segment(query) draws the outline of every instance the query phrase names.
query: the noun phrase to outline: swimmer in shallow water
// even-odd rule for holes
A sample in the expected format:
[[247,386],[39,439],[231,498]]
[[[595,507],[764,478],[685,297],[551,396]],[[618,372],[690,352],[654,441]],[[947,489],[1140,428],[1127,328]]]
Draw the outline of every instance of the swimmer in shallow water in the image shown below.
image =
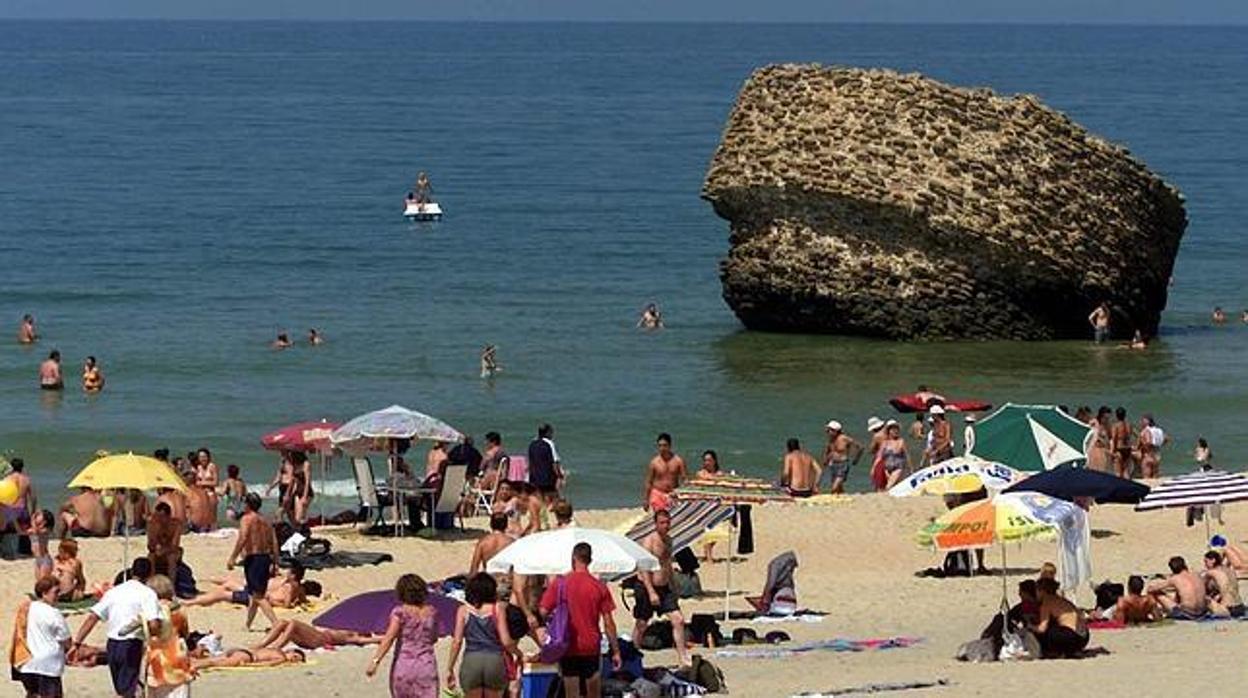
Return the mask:
[[1212,314],[1212,322],[1215,324],[1226,324],[1226,315],[1224,311],[1221,307],[1215,307]]
[[481,374],[482,379],[492,378],[502,370],[497,361],[497,345],[489,344],[483,348],[480,358]]
[[308,341],[309,345],[316,346],[320,345],[324,343],[324,339],[323,337],[316,328],[310,328],[308,332]]
[[19,326],[17,337],[20,344],[32,344],[38,341],[38,335],[35,326],[35,320],[33,315],[25,313]]
[[280,350],[288,348],[292,346],[292,343],[287,334],[283,332],[278,334],[275,340],[271,343],[271,347],[274,349]]
[[1136,330],[1130,343],[1121,345],[1123,348],[1127,348],[1133,350],[1146,350],[1148,347],[1148,340],[1142,335],[1141,331]]
[[636,327],[649,330],[660,329],[664,327],[662,316],[660,311],[655,303],[649,303],[643,310]]
[[103,390],[105,380],[102,372],[95,357],[93,356],[88,356],[83,369],[82,381],[82,385],[84,392],[91,393],[97,393]]

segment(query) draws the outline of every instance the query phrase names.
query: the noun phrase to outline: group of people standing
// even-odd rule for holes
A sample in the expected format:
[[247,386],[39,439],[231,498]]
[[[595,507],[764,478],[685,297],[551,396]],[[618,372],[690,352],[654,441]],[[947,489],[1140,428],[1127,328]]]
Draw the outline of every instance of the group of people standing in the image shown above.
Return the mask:
[[[62,355],[58,349],[53,349],[39,367],[39,385],[41,390],[50,391],[64,391],[65,383],[62,371]],[[102,391],[105,384],[104,374],[95,356],[87,356],[83,365],[81,384],[83,391],[88,394],[94,394]],[[34,315],[25,314],[20,322],[17,334],[18,343],[22,345],[32,345],[39,341],[39,335],[35,325]]]
[[[1112,410],[1107,406],[1101,406],[1094,412],[1088,406],[1080,406],[1073,415],[1076,420],[1087,424],[1093,429],[1094,437],[1088,452],[1087,464],[1089,468],[1105,472],[1112,472],[1118,476],[1128,478],[1141,477],[1151,479],[1160,477],[1162,457],[1162,448],[1170,442],[1169,437],[1151,414],[1142,414],[1137,425],[1133,426],[1124,407],[1120,406]],[[1212,455],[1205,440],[1201,438],[1195,455],[1201,468],[1211,466]]]

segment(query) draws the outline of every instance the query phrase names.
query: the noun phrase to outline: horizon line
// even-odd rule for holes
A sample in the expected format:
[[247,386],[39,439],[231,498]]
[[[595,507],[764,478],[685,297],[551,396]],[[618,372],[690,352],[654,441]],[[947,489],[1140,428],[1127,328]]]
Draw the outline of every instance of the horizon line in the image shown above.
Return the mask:
[[100,22],[237,23],[371,24],[384,23],[468,24],[495,25],[528,24],[639,25],[760,25],[785,26],[834,25],[857,26],[919,26],[942,27],[969,26],[1074,28],[1078,27],[1165,28],[1248,28],[1248,20],[1183,22],[1163,21],[1070,21],[1050,20],[1038,21],[1016,20],[1007,21],[991,20],[927,21],[885,20],[853,20],[683,19],[645,20],[617,18],[593,19],[559,18],[505,19],[381,17],[344,18],[328,17],[163,17],[155,16],[91,17],[28,17],[0,15],[0,22]]

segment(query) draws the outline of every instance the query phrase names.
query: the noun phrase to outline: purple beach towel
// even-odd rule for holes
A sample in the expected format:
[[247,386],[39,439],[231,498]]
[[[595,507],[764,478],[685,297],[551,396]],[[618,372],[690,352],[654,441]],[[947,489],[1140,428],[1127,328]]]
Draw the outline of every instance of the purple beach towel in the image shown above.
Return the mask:
[[[363,593],[343,600],[313,620],[314,626],[368,633],[379,635],[386,631],[391,611],[399,603],[393,589],[385,589]],[[456,615],[460,602],[450,597],[430,591],[426,602],[436,610],[439,637],[451,636],[454,631]]]

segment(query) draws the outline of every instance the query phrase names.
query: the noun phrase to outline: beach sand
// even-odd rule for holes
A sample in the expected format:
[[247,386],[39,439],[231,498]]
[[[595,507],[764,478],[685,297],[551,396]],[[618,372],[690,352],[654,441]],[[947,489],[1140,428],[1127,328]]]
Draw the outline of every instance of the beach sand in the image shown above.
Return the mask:
[[[923,642],[911,648],[849,653],[818,651],[783,659],[715,658],[734,696],[775,696],[848,688],[873,683],[947,680],[951,684],[922,694],[1052,696],[1096,693],[1101,696],[1223,694],[1236,693],[1248,623],[1171,623],[1161,627],[1093,632],[1091,646],[1105,648],[1110,654],[1081,660],[972,665],[953,660],[958,645],[977,636],[999,604],[1000,576],[945,580],[914,577],[914,572],[937,564],[940,556],[914,546],[914,532],[944,508],[938,498],[896,499],[880,495],[857,495],[827,506],[773,505],[755,509],[756,553],[733,569],[734,587],[754,594],[761,588],[768,559],[791,548],[799,558],[797,581],[801,605],[829,612],[823,622],[754,626],[760,633],[783,628],[796,642],[836,638],[921,637]],[[1185,528],[1181,510],[1137,514],[1130,507],[1104,506],[1091,512],[1093,578],[1125,581],[1126,574],[1161,572],[1171,554],[1182,554],[1196,567],[1203,552],[1204,527]],[[312,654],[312,666],[203,675],[194,685],[194,693],[203,696],[388,696],[384,671],[369,682],[363,673],[372,649],[349,648]],[[401,573],[412,571],[430,580],[464,571],[473,542],[464,535],[453,541],[366,539],[348,530],[329,534],[335,549],[384,551],[395,555],[394,564],[309,574],[338,599],[365,590],[389,587]],[[227,646],[255,642],[259,635],[243,633],[244,610],[229,605],[189,611],[193,629],[224,632]],[[0,598],[6,599],[0,643],[7,652],[14,599],[31,587],[31,562],[0,562]],[[187,536],[187,558],[200,580],[221,573],[232,540]],[[1010,546],[1011,594],[1019,579],[1054,557],[1054,544],[1037,542]],[[83,541],[83,556],[89,580],[117,570],[121,539]],[[70,669],[66,677],[67,696],[108,696],[107,669]],[[611,528],[637,511],[578,511],[580,525]],[[702,584],[708,592],[725,589],[724,565],[716,564],[702,568]],[[1229,506],[1226,513],[1227,531],[1242,530],[1248,523],[1248,508]],[[683,603],[686,613],[722,609],[721,596]],[[675,662],[671,651],[647,654],[648,664]],[[17,683],[0,683],[0,696],[20,695]],[[986,561],[995,571],[1000,565],[1000,550],[992,549]],[[622,606],[616,616],[622,631],[632,626]],[[440,671],[450,643],[439,642]],[[746,610],[743,593],[733,598],[734,609]],[[1091,591],[1079,592],[1080,605],[1091,604]],[[481,519],[469,521],[469,527],[484,528]],[[91,642],[103,643],[99,629]],[[82,617],[69,618],[75,629]]]

